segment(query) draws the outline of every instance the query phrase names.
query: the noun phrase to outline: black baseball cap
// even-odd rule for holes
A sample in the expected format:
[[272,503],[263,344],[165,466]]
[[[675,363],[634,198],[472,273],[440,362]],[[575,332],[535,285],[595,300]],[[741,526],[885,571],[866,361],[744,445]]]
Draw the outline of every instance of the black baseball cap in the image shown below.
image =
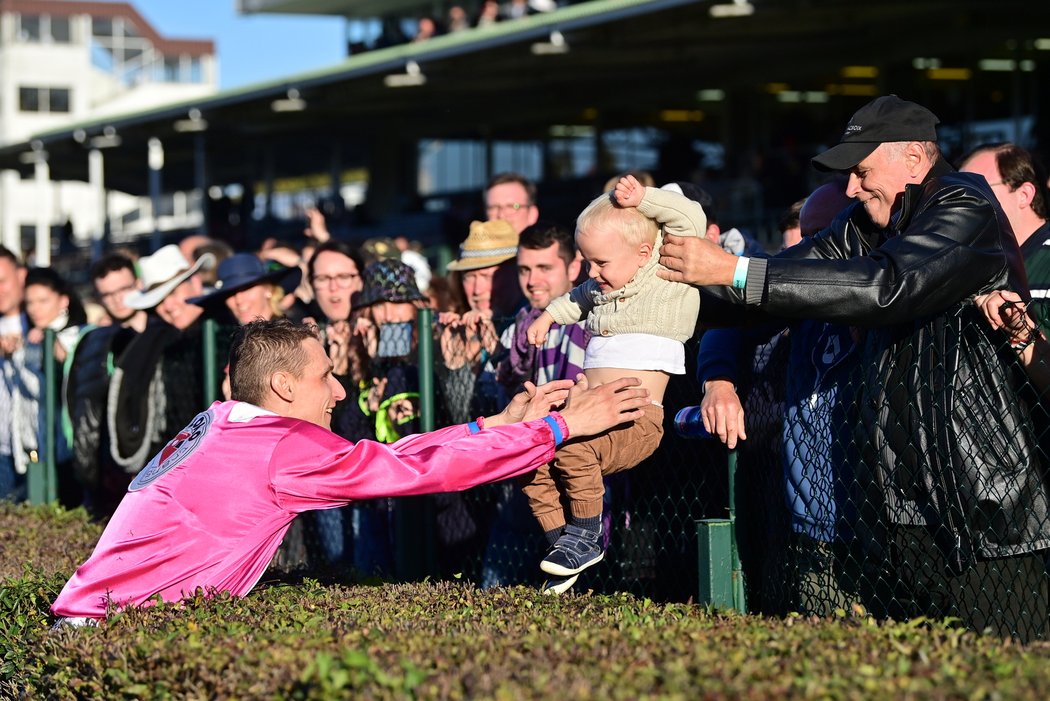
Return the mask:
[[937,141],[936,126],[940,121],[931,111],[915,103],[903,100],[895,95],[888,95],[877,98],[858,110],[852,117],[838,145],[813,158],[811,162],[817,169],[825,171],[848,171],[873,152],[883,142]]

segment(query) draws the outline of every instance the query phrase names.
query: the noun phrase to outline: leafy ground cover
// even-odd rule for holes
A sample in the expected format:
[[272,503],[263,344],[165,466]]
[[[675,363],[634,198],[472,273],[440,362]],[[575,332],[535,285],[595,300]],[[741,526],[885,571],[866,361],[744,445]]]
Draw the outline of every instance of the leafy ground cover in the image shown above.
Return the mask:
[[481,591],[461,581],[365,586],[326,585],[315,581],[264,585],[244,599],[198,597],[178,606],[163,605],[121,613],[99,628],[49,632],[48,606],[76,563],[88,553],[99,529],[78,514],[0,506],[0,698],[161,698],[316,699],[342,698],[543,699],[1044,699],[1050,685],[1049,644],[1019,645],[933,622],[881,623],[853,614],[836,620],[776,619],[718,613],[690,604],[660,604],[626,595],[601,596],[582,593],[555,599],[521,587]]

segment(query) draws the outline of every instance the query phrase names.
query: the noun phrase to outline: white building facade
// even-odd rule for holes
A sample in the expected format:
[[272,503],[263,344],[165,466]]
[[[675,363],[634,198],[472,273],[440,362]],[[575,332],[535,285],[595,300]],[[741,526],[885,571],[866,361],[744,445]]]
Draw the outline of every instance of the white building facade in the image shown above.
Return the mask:
[[[136,111],[217,92],[218,67],[213,41],[163,38],[130,4],[63,0],[0,0],[0,144],[27,141],[35,134],[89,120]],[[50,231],[56,227],[70,229],[75,240],[82,243],[101,238],[107,220],[116,239],[149,232],[154,226],[149,200],[106,190],[104,184],[105,147],[116,144],[117,134],[107,143],[104,138],[85,144],[85,157],[93,174],[91,183],[49,181],[45,153],[37,153],[34,176],[24,179],[12,170],[0,174],[0,241],[14,252],[37,248],[36,260],[39,265],[50,261],[50,251],[39,250],[48,244]],[[168,212],[170,226],[191,226],[202,217],[199,206],[186,206],[187,197],[174,197],[175,210]]]

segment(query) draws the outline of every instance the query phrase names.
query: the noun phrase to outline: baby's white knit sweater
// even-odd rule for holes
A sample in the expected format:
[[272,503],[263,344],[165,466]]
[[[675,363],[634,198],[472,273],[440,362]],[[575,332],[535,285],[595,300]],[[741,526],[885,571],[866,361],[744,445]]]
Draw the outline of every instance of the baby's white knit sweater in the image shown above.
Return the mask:
[[661,226],[651,258],[624,287],[602,294],[596,282],[590,279],[550,303],[547,310],[558,324],[576,323],[586,317],[588,330],[594,335],[607,336],[628,333],[645,333],[684,342],[693,335],[700,304],[699,289],[686,283],[667,281],[657,276],[659,252],[664,232],[684,236],[702,236],[707,232],[706,216],[699,204],[680,194],[647,186],[639,211],[646,216],[657,221]]

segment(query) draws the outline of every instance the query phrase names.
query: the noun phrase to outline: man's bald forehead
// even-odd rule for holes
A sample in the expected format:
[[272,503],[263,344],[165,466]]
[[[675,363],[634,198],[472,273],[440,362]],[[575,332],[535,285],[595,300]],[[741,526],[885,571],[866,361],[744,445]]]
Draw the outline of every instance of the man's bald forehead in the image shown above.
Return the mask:
[[846,178],[836,178],[831,181],[819,187],[808,196],[799,213],[801,232],[803,237],[810,236],[820,231],[828,226],[840,212],[854,202],[845,192],[847,182]]

